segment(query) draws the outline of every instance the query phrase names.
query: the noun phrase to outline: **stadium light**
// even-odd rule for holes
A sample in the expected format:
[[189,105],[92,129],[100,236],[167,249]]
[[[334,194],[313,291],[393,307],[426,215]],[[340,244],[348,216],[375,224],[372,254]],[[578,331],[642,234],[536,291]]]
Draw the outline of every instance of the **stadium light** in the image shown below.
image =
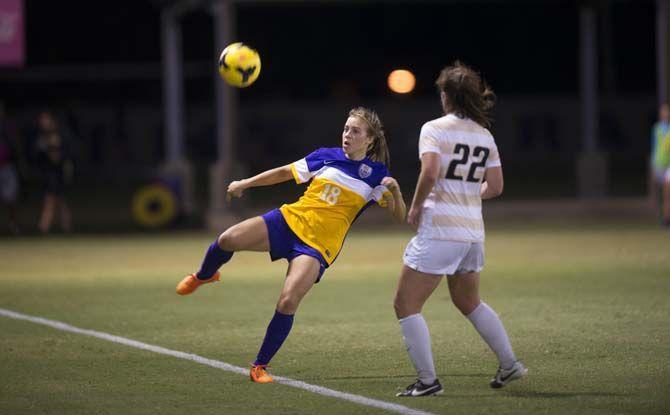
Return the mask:
[[389,88],[394,92],[401,94],[405,94],[410,92],[414,89],[416,82],[414,74],[411,71],[403,69],[398,69],[391,72],[388,77],[387,81]]

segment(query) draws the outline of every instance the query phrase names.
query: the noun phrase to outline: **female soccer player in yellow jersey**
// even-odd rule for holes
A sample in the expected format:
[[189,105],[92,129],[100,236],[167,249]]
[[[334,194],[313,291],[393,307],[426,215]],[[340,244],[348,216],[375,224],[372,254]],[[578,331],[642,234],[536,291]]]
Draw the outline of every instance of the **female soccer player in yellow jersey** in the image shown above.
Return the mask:
[[466,316],[499,359],[499,369],[489,385],[497,389],[526,374],[526,368],[515,357],[506,332],[497,314],[485,303],[480,300],[478,288],[480,276],[484,263],[484,228],[481,210],[481,200],[499,196],[504,188],[500,157],[493,137],[487,129],[490,124],[489,110],[493,107],[495,96],[474,70],[457,62],[442,70],[436,82],[445,116],[425,123],[421,130],[419,140],[419,154],[421,161],[421,170],[407,220],[418,233],[408,244],[404,254],[404,264],[397,289],[394,305],[408,352],[418,374],[418,381],[396,396],[412,397],[439,394],[444,392],[435,372],[428,329],[421,312],[423,305],[446,274],[452,302]]
[[184,278],[175,289],[179,295],[188,295],[203,284],[220,280],[219,267],[228,262],[235,251],[254,251],[269,252],[272,260],[284,258],[290,262],[274,315],[267,329],[266,335],[250,372],[251,380],[262,384],[274,381],[265,368],[279,349],[291,330],[294,316],[302,299],[337,257],[350,226],[365,209],[375,202],[386,208],[397,223],[405,219],[406,208],[398,183],[388,172],[389,154],[382,124],[375,112],[365,108],[356,108],[350,111],[343,130],[341,148],[321,148],[294,163],[266,171],[253,177],[229,183],[228,197],[241,197],[245,190],[252,187],[272,185],[294,179],[298,184],[312,181],[298,202],[284,205],[261,216],[248,219],[229,228],[209,247],[199,271]]

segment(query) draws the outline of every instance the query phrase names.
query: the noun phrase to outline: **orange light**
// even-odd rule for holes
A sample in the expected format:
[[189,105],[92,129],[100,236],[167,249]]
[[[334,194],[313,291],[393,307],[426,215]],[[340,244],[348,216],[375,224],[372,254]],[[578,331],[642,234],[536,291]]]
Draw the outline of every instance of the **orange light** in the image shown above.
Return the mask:
[[415,76],[409,70],[399,69],[391,72],[388,77],[387,82],[390,89],[394,92],[401,94],[410,93],[414,88],[416,83]]

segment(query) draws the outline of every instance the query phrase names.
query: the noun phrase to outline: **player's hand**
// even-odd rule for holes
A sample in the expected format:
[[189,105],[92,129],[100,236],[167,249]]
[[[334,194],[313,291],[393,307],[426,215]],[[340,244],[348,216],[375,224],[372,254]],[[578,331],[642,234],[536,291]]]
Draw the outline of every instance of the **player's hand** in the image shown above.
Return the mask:
[[239,181],[234,181],[229,184],[227,191],[227,201],[231,201],[233,197],[237,197],[237,198],[241,197],[243,193],[246,188],[244,183],[244,179]]
[[382,179],[381,184],[382,185],[386,187],[390,191],[394,193],[399,190],[399,185],[396,180],[392,177],[387,176]]
[[416,209],[418,208],[411,207],[407,216],[407,222],[411,227],[414,231],[417,231],[421,220],[422,209],[420,208]]
[[382,197],[385,202],[386,206],[384,206],[392,212],[394,211],[395,207],[395,199],[393,195],[386,192],[385,192],[383,196]]

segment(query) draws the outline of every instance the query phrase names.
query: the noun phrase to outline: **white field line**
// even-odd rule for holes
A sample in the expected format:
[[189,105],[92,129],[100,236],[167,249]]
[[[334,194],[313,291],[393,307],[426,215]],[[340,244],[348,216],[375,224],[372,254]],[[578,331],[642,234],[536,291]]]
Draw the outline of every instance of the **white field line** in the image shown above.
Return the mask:
[[[246,376],[248,375],[248,369],[236,366],[220,361],[206,358],[198,355],[165,348],[110,334],[93,330],[79,328],[62,322],[28,315],[0,308],[0,315],[6,317],[18,320],[22,320],[51,327],[63,331],[89,336],[139,349],[183,359]],[[336,398],[405,415],[435,415],[431,413],[410,408],[396,404],[338,391],[292,379],[273,375],[275,382],[322,395]]]

